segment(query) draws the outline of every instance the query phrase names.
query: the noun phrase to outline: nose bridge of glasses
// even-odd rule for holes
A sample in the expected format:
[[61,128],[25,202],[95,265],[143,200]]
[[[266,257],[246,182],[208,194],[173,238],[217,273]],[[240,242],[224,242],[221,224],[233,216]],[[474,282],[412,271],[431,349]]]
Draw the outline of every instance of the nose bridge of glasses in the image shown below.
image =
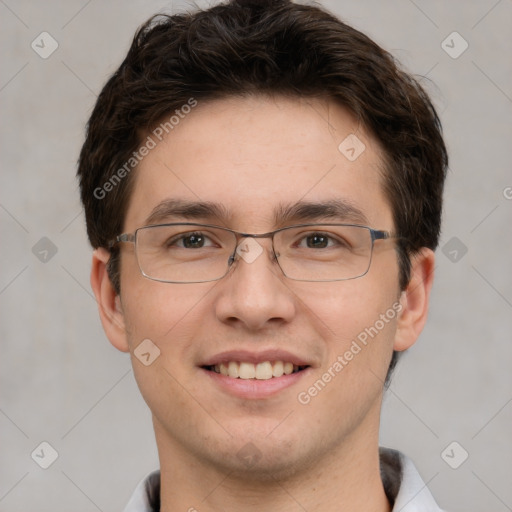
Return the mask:
[[[236,237],[236,243],[235,252],[243,258],[246,254],[250,252],[253,254],[258,253],[257,256],[266,250],[270,257],[274,256],[273,242],[274,232],[271,233],[235,233]],[[268,242],[263,239],[270,238]]]
[[[230,258],[230,263],[239,258],[243,260],[247,263],[252,263],[264,252],[266,251],[271,261],[275,261],[276,257],[273,245],[274,232],[270,232],[258,234],[250,233],[234,232],[236,239],[236,245],[232,255]],[[270,238],[267,243],[262,240],[266,238]]]

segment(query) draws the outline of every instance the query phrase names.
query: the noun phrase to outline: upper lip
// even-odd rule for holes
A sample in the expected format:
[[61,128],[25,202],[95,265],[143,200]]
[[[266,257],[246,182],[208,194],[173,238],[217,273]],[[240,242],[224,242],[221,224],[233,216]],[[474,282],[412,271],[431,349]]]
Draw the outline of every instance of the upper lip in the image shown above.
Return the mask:
[[273,362],[277,361],[290,362],[298,366],[310,366],[311,362],[290,352],[276,349],[271,349],[257,352],[244,350],[239,350],[225,351],[212,356],[204,360],[199,366],[212,366],[233,361],[240,362],[244,362],[256,364],[268,361]]

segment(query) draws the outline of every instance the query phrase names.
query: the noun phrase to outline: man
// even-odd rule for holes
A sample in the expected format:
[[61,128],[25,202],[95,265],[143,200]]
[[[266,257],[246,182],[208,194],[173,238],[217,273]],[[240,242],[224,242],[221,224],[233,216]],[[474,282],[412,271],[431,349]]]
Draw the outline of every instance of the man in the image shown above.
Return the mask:
[[138,386],[152,413],[161,467],[139,486],[125,510],[129,512],[154,511],[429,511],[440,510],[409,459],[397,452],[377,447],[380,411],[385,385],[400,353],[413,345],[425,324],[440,226],[443,184],[448,160],[436,112],[419,84],[398,68],[391,56],[366,37],[319,8],[283,1],[232,1],[203,11],[151,19],[139,30],[124,62],[103,88],[90,120],[78,170],[90,241],[94,248],[91,279],[105,333],[116,348],[130,353]]

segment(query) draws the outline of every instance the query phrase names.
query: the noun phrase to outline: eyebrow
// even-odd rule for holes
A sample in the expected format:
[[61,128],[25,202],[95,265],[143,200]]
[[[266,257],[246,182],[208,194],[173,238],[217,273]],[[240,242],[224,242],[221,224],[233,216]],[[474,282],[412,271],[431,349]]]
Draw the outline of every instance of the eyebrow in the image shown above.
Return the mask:
[[275,210],[274,219],[276,224],[287,224],[293,222],[306,222],[324,220],[330,220],[355,223],[356,224],[368,224],[368,220],[363,211],[347,200],[338,199],[326,200],[328,201],[312,202],[300,201],[290,205],[281,205]]
[[[295,222],[313,222],[324,220],[347,222],[366,225],[368,222],[367,218],[361,210],[349,201],[342,199],[333,199],[319,202],[301,201],[291,204],[280,204],[275,208],[273,216],[275,225],[282,226]],[[180,199],[165,199],[155,206],[145,221],[145,225],[149,225],[178,220],[200,220],[210,222],[215,221],[227,226],[230,212],[223,204],[206,201],[192,201]]]
[[201,220],[214,219],[220,221],[229,217],[229,213],[225,207],[219,203],[200,201],[191,201],[180,199],[165,199],[155,206],[145,221],[145,225],[156,224],[174,217],[190,220]]

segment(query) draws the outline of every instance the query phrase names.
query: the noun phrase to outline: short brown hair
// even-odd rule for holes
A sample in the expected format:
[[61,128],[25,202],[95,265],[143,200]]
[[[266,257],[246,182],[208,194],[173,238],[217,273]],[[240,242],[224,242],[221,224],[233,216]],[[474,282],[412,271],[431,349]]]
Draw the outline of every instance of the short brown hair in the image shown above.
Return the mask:
[[[126,171],[118,181],[120,171],[144,141],[145,136],[157,123],[193,99],[201,101],[259,93],[303,97],[322,97],[335,100],[350,110],[362,124],[380,143],[384,150],[384,190],[391,207],[396,232],[400,237],[398,248],[401,289],[405,288],[410,278],[410,256],[423,247],[436,249],[440,231],[443,187],[448,161],[438,116],[427,94],[414,78],[402,71],[392,56],[369,38],[318,6],[294,4],[291,0],[232,0],[207,9],[185,14],[154,16],[137,31],[126,58],[101,91],[89,121],[86,139],[80,154],[78,172],[89,237],[92,247],[107,247],[109,241],[121,232],[134,175]],[[113,248],[109,269],[115,291],[120,292],[118,252]],[[108,193],[97,193],[109,182]]]

